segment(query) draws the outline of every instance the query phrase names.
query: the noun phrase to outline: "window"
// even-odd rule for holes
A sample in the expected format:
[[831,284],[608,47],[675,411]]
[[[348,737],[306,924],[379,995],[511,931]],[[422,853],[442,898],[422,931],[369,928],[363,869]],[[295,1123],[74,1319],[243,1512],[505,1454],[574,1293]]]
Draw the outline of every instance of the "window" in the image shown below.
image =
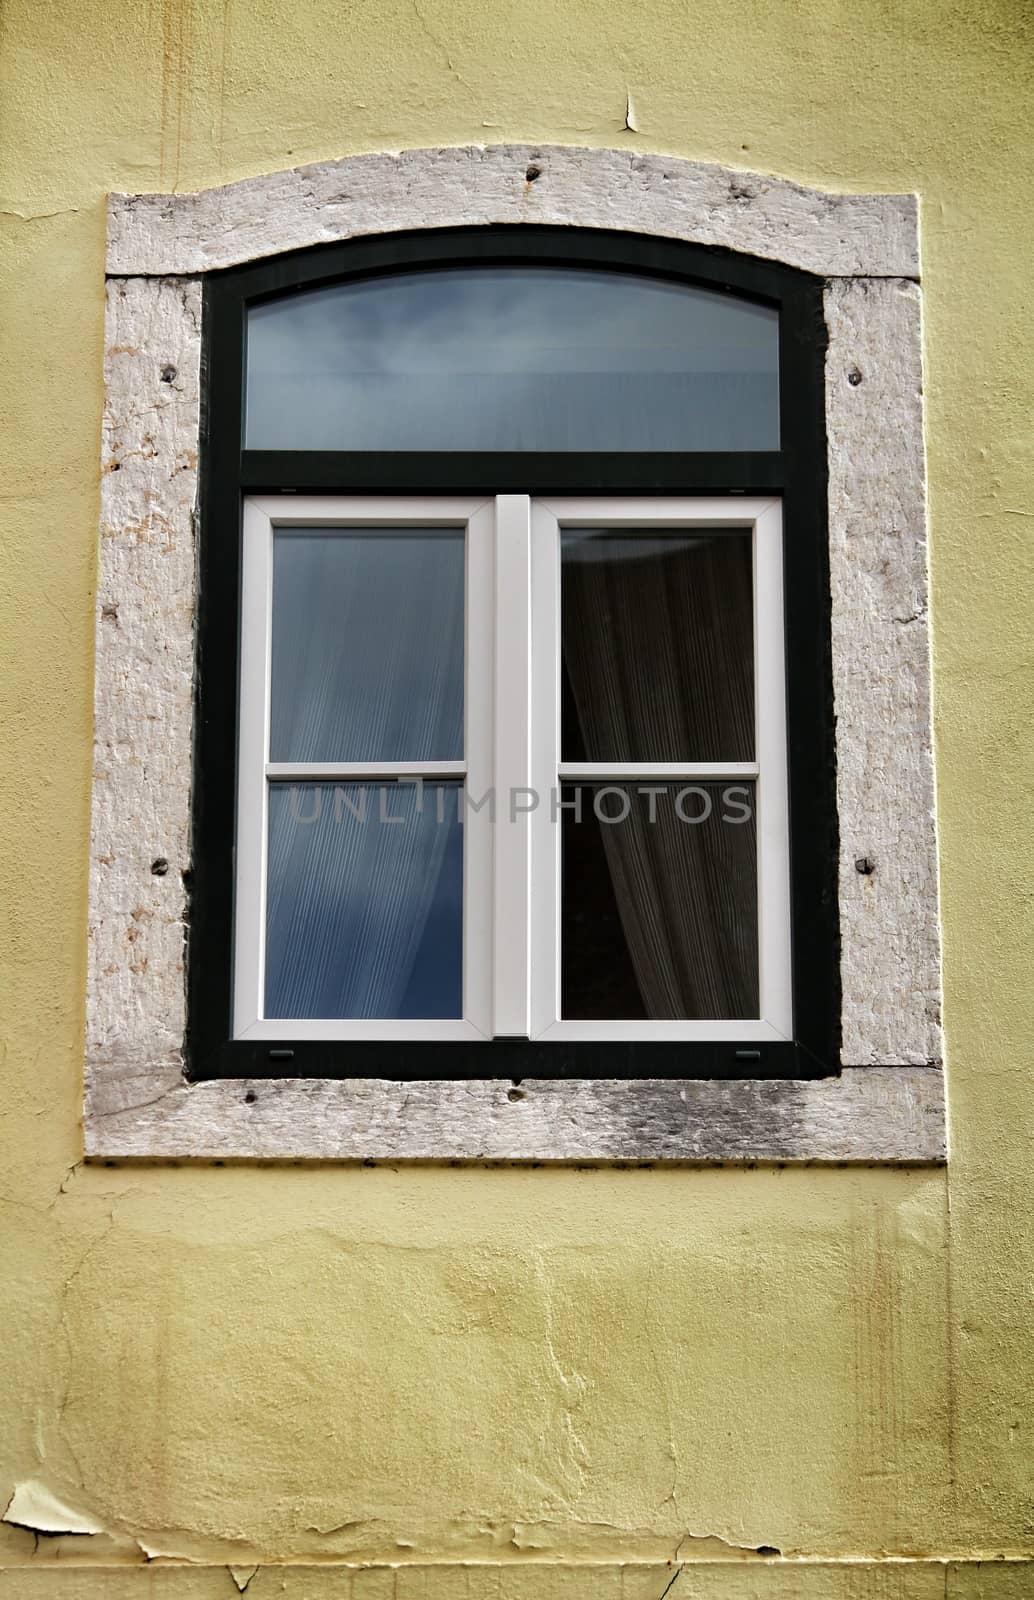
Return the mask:
[[[920,294],[915,196],[834,194],[676,158],[598,150],[505,146],[350,157],[194,194],[110,197],[84,1129],[90,1157],[939,1161],[945,1152],[927,616]],[[614,1018],[579,1018],[560,963],[562,1014],[569,1023],[604,1023],[608,1037],[544,1040],[235,1040],[232,1008],[242,504],[270,500],[286,523],[291,502],[460,501],[494,510],[509,497],[569,520],[571,575],[585,534],[609,567],[629,503],[716,503],[710,530],[671,526],[663,537],[756,538],[754,509],[777,508],[782,521],[792,1041],[618,1038]],[[320,350],[280,318],[305,317],[320,295],[337,306],[350,347],[369,357],[390,299],[399,370],[365,368],[363,410],[318,383]],[[585,348],[528,389],[552,317],[578,343],[591,302],[614,286],[639,298],[638,337],[662,299],[648,361],[636,368],[619,318],[610,317],[605,385]],[[682,357],[696,299],[699,347],[710,329],[726,351],[737,309],[778,330],[778,364],[755,360],[749,387],[765,403],[745,412],[735,361],[696,387]],[[456,308],[476,306],[526,350],[525,370],[498,361],[475,385]],[[598,863],[628,854],[584,801],[583,870],[568,875],[571,906],[605,882]],[[486,269],[554,280],[550,295],[520,299],[516,276],[501,301],[446,293],[464,271],[483,282]],[[438,339],[404,329],[405,288],[438,273]],[[262,427],[242,435],[247,378],[285,386]],[[602,726],[590,726],[573,760],[609,759]],[[585,611],[605,572],[580,567]],[[245,318],[265,325],[245,370]],[[592,937],[624,923],[593,908]],[[573,672],[591,670],[591,639],[581,639]],[[574,503],[589,500],[598,520],[575,527]],[[728,1061],[740,1044],[760,1059]]]
[[792,1036],[782,634],[781,531],[778,503],[692,499],[549,501],[510,495],[491,501],[256,498],[244,502],[234,1038],[254,1040],[469,1039],[789,1041]]
[[[802,275],[659,243],[574,232],[494,229],[369,242],[229,275],[212,285],[208,309],[214,393],[207,500],[202,507],[201,754],[197,776],[201,882],[191,938],[194,1076],[281,1074],[384,1076],[809,1075],[836,1070],[834,835],[821,468],[821,343],[803,339],[820,290]],[[799,760],[787,773],[787,683]],[[808,844],[791,879],[791,831]]]

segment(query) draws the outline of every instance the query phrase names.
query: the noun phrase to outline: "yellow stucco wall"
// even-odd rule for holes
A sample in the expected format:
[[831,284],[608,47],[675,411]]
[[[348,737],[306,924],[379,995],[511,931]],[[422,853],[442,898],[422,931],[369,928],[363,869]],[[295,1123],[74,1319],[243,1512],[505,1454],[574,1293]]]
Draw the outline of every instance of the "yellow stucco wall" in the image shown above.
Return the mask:
[[[76,0],[5,0],[0,65],[0,212],[3,241],[2,487],[0,852],[3,860],[0,1151],[4,1268],[0,1498],[36,1479],[106,1531],[50,1541],[0,1526],[0,1596],[231,1597],[259,1560],[248,1596],[655,1600],[684,1559],[672,1598],[1034,1596],[1034,1539],[1032,1055],[1031,739],[1034,335],[1030,313],[1032,9],[1021,0],[724,0]],[[106,190],[191,189],[354,151],[524,138],[663,151],[779,174],[829,189],[918,190],[922,206],[935,655],[952,1158],[948,1171],[642,1171],[82,1167],[79,1133]],[[815,1558],[802,1566],[741,1552],[757,1545]],[[333,1562],[375,1564],[356,1578]]]

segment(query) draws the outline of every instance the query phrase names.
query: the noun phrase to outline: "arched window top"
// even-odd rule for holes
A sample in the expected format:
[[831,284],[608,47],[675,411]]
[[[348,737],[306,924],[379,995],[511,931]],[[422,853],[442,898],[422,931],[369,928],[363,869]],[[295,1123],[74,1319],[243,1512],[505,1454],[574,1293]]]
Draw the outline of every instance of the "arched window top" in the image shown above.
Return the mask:
[[770,451],[779,449],[779,313],[769,304],[674,278],[583,264],[478,262],[361,277],[252,302],[247,315],[246,448],[258,450],[357,451],[701,452]]

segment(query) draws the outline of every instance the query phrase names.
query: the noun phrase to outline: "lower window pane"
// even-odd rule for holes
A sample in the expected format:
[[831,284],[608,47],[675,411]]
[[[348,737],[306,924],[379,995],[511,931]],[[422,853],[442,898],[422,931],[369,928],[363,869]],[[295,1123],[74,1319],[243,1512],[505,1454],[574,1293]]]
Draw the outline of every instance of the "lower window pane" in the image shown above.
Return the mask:
[[646,781],[563,785],[562,810],[561,1016],[569,1020],[701,1020],[757,1018],[759,991],[755,787],[753,782],[659,784]]
[[460,786],[453,784],[397,785],[392,783],[284,784],[270,785],[267,890],[265,1013],[267,1018],[457,1018],[462,1016],[462,908],[463,850],[459,811]]

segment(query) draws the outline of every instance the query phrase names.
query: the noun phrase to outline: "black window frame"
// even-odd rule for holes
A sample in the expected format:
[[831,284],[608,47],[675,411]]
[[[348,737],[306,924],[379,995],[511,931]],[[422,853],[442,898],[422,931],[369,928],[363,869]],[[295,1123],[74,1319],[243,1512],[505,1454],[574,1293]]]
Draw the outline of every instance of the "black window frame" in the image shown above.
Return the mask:
[[[187,999],[186,1075],[189,1079],[306,1077],[411,1080],[487,1078],[803,1078],[840,1072],[838,850],[828,551],[823,280],[806,272],[720,249],[627,233],[560,227],[502,225],[392,233],[315,247],[206,276],[204,287],[191,867],[186,941]],[[305,1041],[233,1040],[231,1017],[242,510],[245,495],[299,494],[770,495],[782,501],[794,1038],[790,1041]],[[486,263],[585,266],[649,275],[758,300],[779,311],[780,450],[771,452],[456,453],[256,451],[243,449],[246,312],[250,304],[273,296],[389,272]]]

